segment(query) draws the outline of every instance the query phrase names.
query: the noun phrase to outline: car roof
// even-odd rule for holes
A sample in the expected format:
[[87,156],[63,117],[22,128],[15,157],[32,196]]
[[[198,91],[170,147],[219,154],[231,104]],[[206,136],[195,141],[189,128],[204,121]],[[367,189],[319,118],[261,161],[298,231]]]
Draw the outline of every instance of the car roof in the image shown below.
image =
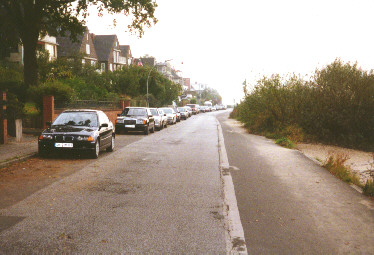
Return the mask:
[[101,110],[87,109],[68,109],[66,110],[62,111],[64,112],[101,112]]

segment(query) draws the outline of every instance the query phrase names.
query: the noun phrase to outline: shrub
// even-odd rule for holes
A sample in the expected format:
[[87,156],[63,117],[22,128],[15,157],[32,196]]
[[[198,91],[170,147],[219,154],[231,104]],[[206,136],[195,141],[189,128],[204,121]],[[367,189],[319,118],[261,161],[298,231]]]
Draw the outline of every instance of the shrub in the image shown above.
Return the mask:
[[370,196],[374,196],[374,180],[372,179],[368,179],[366,183],[363,188],[363,194]]
[[53,95],[55,99],[55,100],[63,102],[70,102],[74,94],[74,90],[68,85],[60,81],[56,81],[47,82],[42,84],[38,86],[33,86],[29,88],[28,92],[33,100],[36,104],[39,109],[42,109],[43,101],[43,96],[49,95]]
[[344,164],[349,159],[348,155],[344,154],[337,154],[335,155],[330,155],[323,165],[327,170],[337,177],[345,182],[350,183],[357,184],[355,185],[361,186],[359,179],[355,173],[350,171]]
[[295,146],[293,142],[287,138],[283,137],[281,138],[276,140],[275,143],[282,146],[290,149],[295,148]]

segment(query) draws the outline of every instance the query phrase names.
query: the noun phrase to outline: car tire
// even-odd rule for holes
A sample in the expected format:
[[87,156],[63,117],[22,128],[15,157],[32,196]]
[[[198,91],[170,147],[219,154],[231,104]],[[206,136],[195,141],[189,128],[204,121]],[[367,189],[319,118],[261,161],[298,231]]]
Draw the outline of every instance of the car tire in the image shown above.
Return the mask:
[[113,152],[115,147],[115,137],[116,136],[112,135],[111,139],[111,143],[110,146],[105,150],[108,152]]
[[100,149],[100,142],[98,139],[95,143],[95,147],[92,151],[90,156],[92,157],[90,158],[97,159],[99,157]]

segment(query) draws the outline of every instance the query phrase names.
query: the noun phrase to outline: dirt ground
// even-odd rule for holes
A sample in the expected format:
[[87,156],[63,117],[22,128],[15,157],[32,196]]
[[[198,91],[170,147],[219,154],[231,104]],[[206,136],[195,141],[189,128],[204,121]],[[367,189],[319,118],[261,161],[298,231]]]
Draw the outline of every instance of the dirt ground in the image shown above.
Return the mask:
[[297,149],[309,157],[317,160],[322,163],[326,161],[329,156],[341,154],[349,156],[347,161],[345,165],[350,169],[358,174],[362,183],[364,184],[368,178],[374,177],[374,152],[367,152],[339,147],[319,144],[309,144],[301,143],[297,145]]

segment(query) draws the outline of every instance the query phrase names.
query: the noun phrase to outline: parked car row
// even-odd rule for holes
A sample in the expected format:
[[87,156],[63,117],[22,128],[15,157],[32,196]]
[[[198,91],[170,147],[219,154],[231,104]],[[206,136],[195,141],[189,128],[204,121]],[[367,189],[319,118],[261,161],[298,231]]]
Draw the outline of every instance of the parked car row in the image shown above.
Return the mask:
[[152,133],[156,130],[161,130],[169,125],[173,125],[182,120],[192,116],[192,110],[188,107],[169,107],[157,108],[135,107],[126,107],[122,113],[118,115],[115,126],[116,130],[116,133],[125,133],[131,131],[142,131],[146,136],[150,132]]
[[200,111],[205,112],[205,108],[201,106],[191,104],[183,107],[169,107],[157,108],[135,107],[126,107],[121,114],[118,114],[115,125],[114,125],[103,111],[86,109],[72,110],[67,110],[63,112],[57,117],[53,123],[47,123],[48,128],[44,130],[38,138],[38,151],[40,156],[47,156],[52,153],[57,152],[68,152],[86,153],[93,158],[98,158],[100,151],[105,150],[110,152],[114,150],[115,144],[115,136],[119,133],[126,133],[130,131],[138,131],[142,132],[146,135],[153,133],[157,130],[161,130],[169,125],[173,125],[182,120],[186,120],[194,114],[198,114]]
[[192,110],[192,113],[195,114],[197,114],[201,112],[209,112],[219,110],[225,110],[228,108],[224,105],[217,105],[213,106],[207,105],[202,106],[197,104],[188,104],[185,106],[189,106]]

